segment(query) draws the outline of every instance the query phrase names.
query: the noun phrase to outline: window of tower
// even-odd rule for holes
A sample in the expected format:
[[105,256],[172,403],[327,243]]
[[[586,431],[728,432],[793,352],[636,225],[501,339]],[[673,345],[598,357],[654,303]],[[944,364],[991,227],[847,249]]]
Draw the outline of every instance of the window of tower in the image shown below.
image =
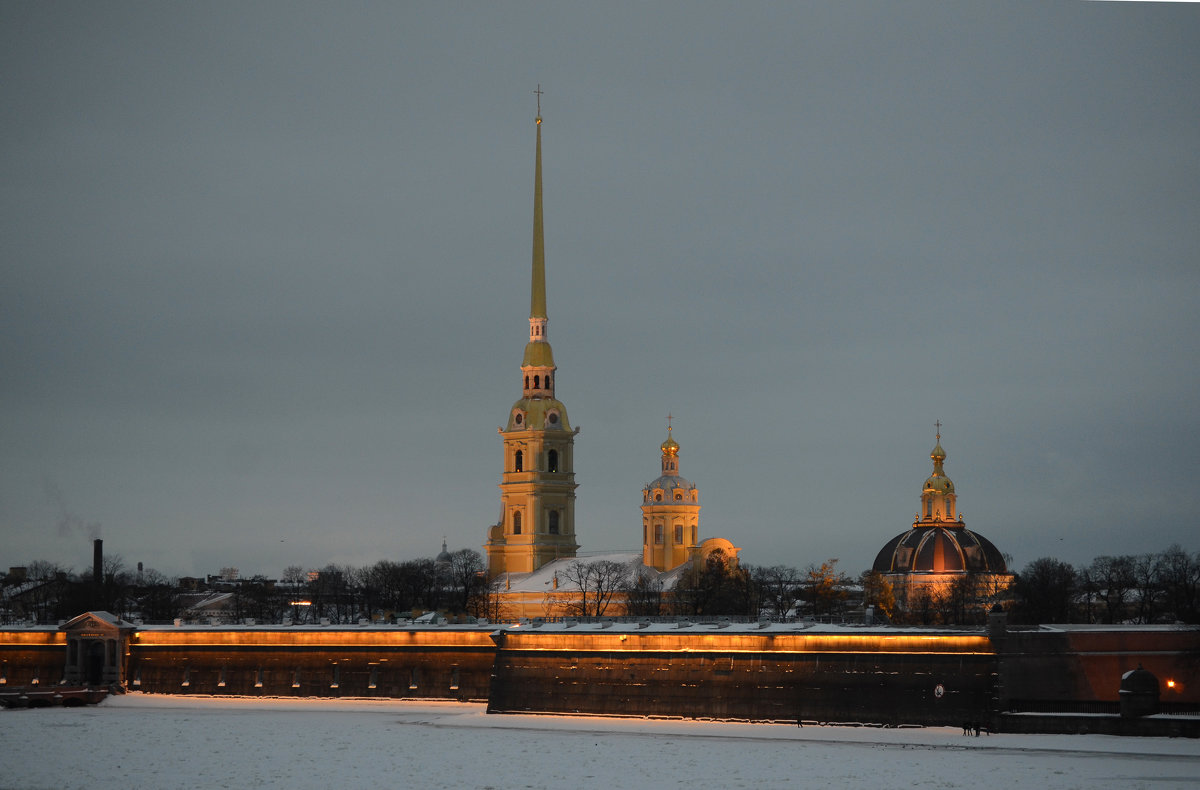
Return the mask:
[[551,389],[551,378],[550,374],[546,374],[545,379],[545,385],[547,389]]
[[534,389],[540,389],[540,376],[536,375],[534,377]]
[[932,502],[932,498],[927,498],[925,504],[925,518],[932,518],[932,510],[933,506]]
[[519,426],[523,424],[524,418],[523,413],[517,412],[514,416],[514,423]]
[[530,382],[529,377],[527,374],[525,377],[525,389],[529,389]]
[[559,512],[556,510],[550,510],[548,516],[548,532],[555,535],[559,534]]
[[522,534],[522,520],[520,511],[514,511],[512,520],[513,526],[513,534],[518,535]]
[[682,501],[683,497],[683,496],[682,492],[676,491],[674,495],[674,499],[677,501]]
[[664,530],[662,524],[655,524],[655,543],[661,545],[664,540]]
[[548,462],[547,471],[553,473],[560,471],[559,470],[559,462],[557,450],[551,449],[548,453],[547,464]]
[[697,526],[692,526],[691,531],[691,544],[696,546],[697,542]]
[[683,525],[676,525],[674,529],[674,540],[675,544],[682,544],[683,540]]
[[656,492],[655,495],[655,501],[657,502],[661,502],[662,500],[662,493],[660,492]]
[[557,412],[550,412],[547,417],[547,422],[552,426],[557,424],[559,419]]
[[523,451],[519,450],[515,452],[515,457],[514,470],[517,472],[523,472]]

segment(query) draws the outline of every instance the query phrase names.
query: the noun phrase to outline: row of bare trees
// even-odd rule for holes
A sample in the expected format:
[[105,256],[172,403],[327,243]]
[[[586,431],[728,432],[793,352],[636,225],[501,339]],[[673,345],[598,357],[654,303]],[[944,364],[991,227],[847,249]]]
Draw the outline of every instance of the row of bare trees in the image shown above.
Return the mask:
[[1200,552],[1190,554],[1176,544],[1161,552],[1136,555],[1101,556],[1079,569],[1051,557],[1034,560],[1018,574],[1012,589],[1012,616],[1015,621],[1029,623],[1200,623]]
[[[1200,553],[1190,554],[1176,545],[1156,554],[1101,556],[1079,569],[1048,556],[1029,563],[1006,592],[984,578],[968,575],[939,590],[921,593],[900,605],[887,577],[869,570],[855,580],[838,570],[836,558],[801,569],[783,565],[749,566],[715,552],[701,565],[688,568],[667,589],[661,575],[634,563],[576,561],[566,566],[545,598],[545,612],[590,618],[619,612],[633,616],[768,616],[778,619],[810,617],[826,620],[857,619],[868,605],[888,621],[919,624],[981,624],[990,605],[1001,600],[1015,623],[1109,623],[1200,622]],[[211,593],[226,593],[220,614],[231,620],[334,622],[404,618],[426,610],[506,620],[503,591],[486,581],[484,559],[473,549],[461,549],[441,563],[429,558],[401,561],[383,560],[364,567],[330,565],[315,571],[292,565],[277,582],[258,576],[219,584]],[[106,557],[101,580],[45,561],[29,563],[22,578],[3,578],[3,618],[51,622],[101,607],[127,618],[161,621],[191,614],[187,606],[200,596],[180,589],[176,581],[152,570],[130,573],[117,554]]]
[[668,589],[661,575],[637,563],[626,564],[605,560],[591,562],[579,561],[569,564],[556,581],[555,589],[546,593],[543,604],[547,616],[598,617],[617,612],[636,617],[686,616],[706,617],[727,616],[752,618],[766,615],[780,620],[808,616],[837,619],[845,616],[849,609],[862,604],[857,583],[838,570],[836,558],[802,570],[783,565],[751,566],[734,562],[719,551],[711,553],[702,564],[685,569]]
[[[427,558],[397,562],[385,559],[366,567],[329,565],[316,571],[297,566],[287,568],[278,582],[260,575],[239,579],[229,577],[205,583],[201,592],[182,588],[178,581],[151,569],[135,573],[126,568],[119,555],[106,556],[103,579],[93,580],[91,570],[76,575],[68,568],[40,560],[29,564],[19,578],[3,578],[3,619],[48,622],[65,619],[91,609],[104,609],[127,619],[140,618],[150,622],[211,615],[234,621],[252,618],[261,622],[278,622],[287,617],[295,622],[354,622],[359,619],[404,618],[415,612],[435,610],[473,614],[486,607],[485,565],[480,554],[468,548],[452,553],[446,563]],[[201,611],[197,606],[216,602],[215,607]]]

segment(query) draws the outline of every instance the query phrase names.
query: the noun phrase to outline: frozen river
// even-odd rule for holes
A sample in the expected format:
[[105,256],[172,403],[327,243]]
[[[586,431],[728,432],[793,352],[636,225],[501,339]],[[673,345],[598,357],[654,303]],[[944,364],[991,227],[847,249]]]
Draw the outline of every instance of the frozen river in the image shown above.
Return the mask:
[[482,705],[428,702],[224,699],[130,694],[84,709],[0,710],[0,788],[86,788],[90,790],[193,787],[370,788],[631,788],[824,788],[833,786],[867,788],[1187,788],[1200,786],[1200,741],[1179,739],[1008,735],[965,737],[956,729],[884,729],[577,717],[487,715]]

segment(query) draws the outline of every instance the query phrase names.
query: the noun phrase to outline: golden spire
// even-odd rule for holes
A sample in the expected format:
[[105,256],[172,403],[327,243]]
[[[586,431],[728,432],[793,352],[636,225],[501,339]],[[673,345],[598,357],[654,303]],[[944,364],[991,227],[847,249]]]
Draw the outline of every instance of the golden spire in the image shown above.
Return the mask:
[[540,97],[542,93],[539,82],[538,88],[533,92],[537,95],[538,109],[535,121],[536,127],[535,183],[532,267],[531,302],[530,318],[547,318],[546,302],[542,196],[541,134]]
[[936,432],[936,440],[935,447],[931,452],[930,457],[934,464],[934,476],[944,476],[943,463],[947,456],[944,450],[940,444],[940,428],[941,424],[940,421],[935,422]]
[[659,446],[664,455],[664,461],[666,461],[668,456],[673,457],[678,454],[679,446],[677,442],[673,439],[671,422],[672,420],[672,415],[668,414],[668,438]]

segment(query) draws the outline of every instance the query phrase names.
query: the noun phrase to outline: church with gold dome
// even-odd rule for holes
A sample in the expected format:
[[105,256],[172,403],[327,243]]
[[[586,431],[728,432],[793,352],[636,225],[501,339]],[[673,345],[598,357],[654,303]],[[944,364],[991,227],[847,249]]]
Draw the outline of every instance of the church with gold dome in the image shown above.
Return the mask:
[[934,447],[930,454],[934,472],[925,481],[920,498],[921,508],[910,528],[890,540],[878,553],[872,568],[891,583],[899,608],[910,609],[945,596],[954,584],[970,584],[973,597],[984,599],[1006,589],[1014,577],[1008,571],[1003,555],[989,539],[966,528],[962,513],[957,511],[957,496],[954,484],[943,470],[947,455],[941,446],[940,422]]
[[[549,339],[542,203],[542,122],[540,110],[535,120],[536,131],[531,294],[527,340],[520,368],[521,397],[510,408],[504,425],[498,429],[503,446],[500,519],[488,529],[485,547],[487,571],[506,616],[535,617],[560,616],[568,611],[579,564],[606,563],[624,566],[630,579],[650,574],[668,591],[680,573],[719,550],[728,563],[736,564],[740,549],[722,537],[699,540],[699,487],[679,475],[679,445],[668,420],[668,437],[661,445],[661,475],[642,488],[642,553],[579,554],[575,514],[574,440],[580,429],[571,425],[565,405],[557,397],[558,371]],[[619,594],[605,614],[621,614],[624,608]]]

